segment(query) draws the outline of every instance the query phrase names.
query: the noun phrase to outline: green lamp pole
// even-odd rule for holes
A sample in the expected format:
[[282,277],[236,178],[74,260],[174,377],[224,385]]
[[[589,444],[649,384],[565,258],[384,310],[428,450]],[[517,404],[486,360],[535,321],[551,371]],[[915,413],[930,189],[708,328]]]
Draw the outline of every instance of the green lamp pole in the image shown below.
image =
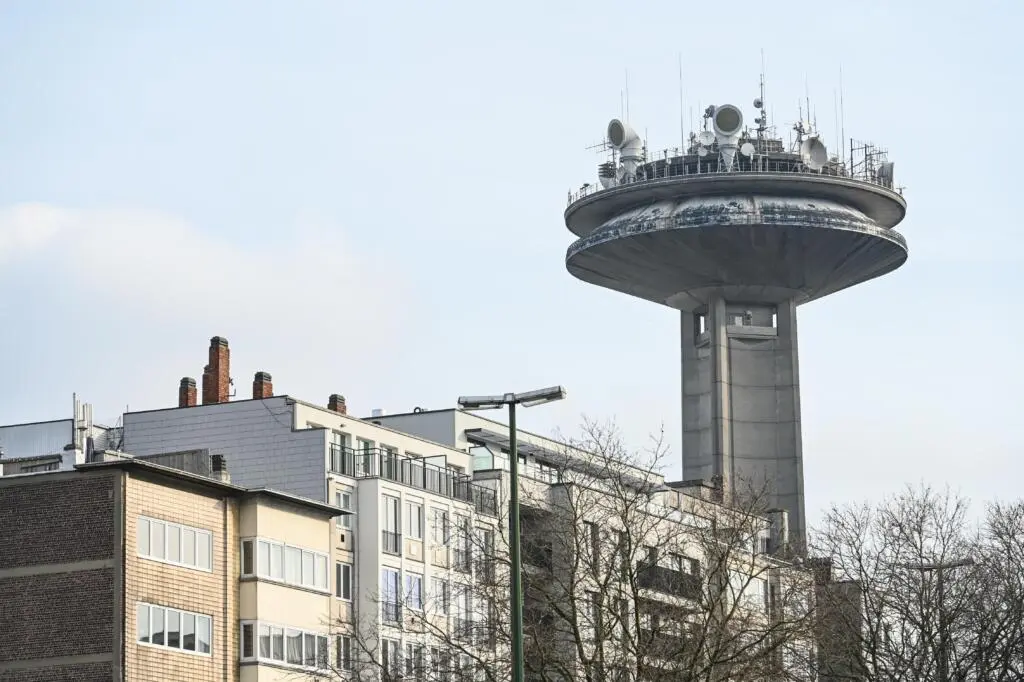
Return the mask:
[[937,659],[937,682],[949,682],[949,627],[945,615],[945,588],[944,575],[945,571],[957,568],[973,566],[975,561],[970,557],[942,563],[901,564],[903,568],[925,572],[935,572],[937,576],[938,606],[939,648]]
[[524,682],[523,610],[521,547],[519,500],[518,446],[517,441],[516,406],[530,407],[563,399],[567,393],[561,385],[549,388],[521,393],[508,393],[492,396],[463,396],[458,399],[458,406],[465,410],[498,409],[508,405],[509,414],[510,503],[509,512],[509,531],[511,574],[511,600],[512,682]]

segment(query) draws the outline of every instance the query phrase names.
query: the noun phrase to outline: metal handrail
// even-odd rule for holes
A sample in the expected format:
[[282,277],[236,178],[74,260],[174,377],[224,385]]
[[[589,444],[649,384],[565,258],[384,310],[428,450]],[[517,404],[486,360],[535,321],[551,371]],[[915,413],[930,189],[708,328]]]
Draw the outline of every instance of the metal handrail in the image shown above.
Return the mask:
[[382,448],[357,449],[332,443],[330,447],[330,458],[329,467],[331,472],[356,478],[382,478],[473,504],[478,512],[497,516],[497,499],[494,490],[473,484],[471,476],[458,474],[418,458],[404,456]]
[[[739,176],[780,175],[804,175],[841,178],[884,188],[902,195],[903,189],[877,179],[868,174],[851,174],[847,172],[829,172],[825,170],[814,171],[797,164],[792,165],[777,164],[759,168],[754,168],[739,170],[712,170],[696,173],[679,173],[649,177],[639,177],[631,181],[617,184],[608,188],[602,188],[599,179],[594,183],[588,183],[575,192],[569,190],[567,207],[582,199],[601,192],[613,190],[624,185],[655,183],[684,178],[716,176],[720,175]],[[646,163],[652,164],[653,160]]]

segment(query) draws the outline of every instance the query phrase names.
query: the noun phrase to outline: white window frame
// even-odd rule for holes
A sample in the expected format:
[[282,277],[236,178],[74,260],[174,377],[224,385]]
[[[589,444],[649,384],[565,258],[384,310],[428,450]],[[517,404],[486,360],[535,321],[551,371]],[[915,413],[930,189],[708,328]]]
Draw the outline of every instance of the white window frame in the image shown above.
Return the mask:
[[[336,490],[335,501],[335,506],[347,511],[351,511],[353,491],[349,489]],[[352,523],[353,515],[349,514],[345,514],[337,517],[336,524],[339,529],[352,530]]]
[[[328,554],[258,536],[241,539],[240,550],[244,554],[245,543],[251,543],[254,560],[253,573],[241,573],[242,578],[255,578],[329,594],[331,593],[329,570],[330,561]],[[290,579],[287,567],[287,558],[289,550],[298,552],[299,560],[296,579]],[[305,583],[303,566],[307,557],[312,560],[313,580],[311,584]],[[260,559],[260,543],[267,545],[268,563],[264,572]],[[275,549],[279,549],[280,565],[280,576],[274,576],[274,567]],[[318,579],[321,575],[323,579],[321,583]]]
[[[136,618],[136,628],[135,643],[140,646],[150,647],[178,652],[186,654],[208,657],[212,656],[214,639],[213,624],[213,616],[148,602],[138,601],[135,608]],[[164,612],[163,643],[152,643],[152,614],[154,609],[160,609]],[[178,616],[179,635],[178,646],[171,646],[166,643],[168,631],[166,625],[168,612],[175,612]],[[189,650],[184,648],[183,624],[185,615],[193,619],[194,650]],[[200,619],[205,619],[208,625],[208,641],[209,651],[204,652],[198,650],[199,642]],[[139,612],[141,608],[146,608],[147,624],[147,641],[141,640],[140,625]]]
[[414,540],[423,540],[424,506],[422,502],[414,501],[408,501],[406,504],[406,511],[407,521],[406,525],[408,538]]
[[[351,562],[341,561],[336,561],[335,564],[335,589],[334,594],[337,599],[345,601],[353,601],[355,573],[354,572],[354,566]],[[346,572],[348,573],[347,588],[347,595],[345,594],[346,590],[342,590],[342,587],[345,583],[341,580]]]
[[[405,597],[404,602],[409,608],[418,611],[424,610],[424,577],[422,573],[406,572],[404,576]],[[416,587],[415,594],[416,602],[413,601],[414,587]]]
[[[213,532],[203,529],[144,515],[138,515],[136,523],[136,553],[140,558],[185,568],[212,573],[213,569]],[[163,528],[163,557],[159,557],[152,554],[152,532],[154,524],[160,524]],[[194,563],[184,562],[184,543],[182,539],[186,531],[194,534],[193,557]],[[178,538],[178,560],[168,559],[171,530],[176,531]],[[199,563],[200,554],[199,549],[203,538],[205,538],[209,562],[209,566],[204,566]],[[147,549],[144,553],[139,546],[142,524],[146,523]]]
[[[327,633],[308,630],[262,620],[241,620],[239,626],[239,661],[265,663],[299,670],[318,671],[329,670],[331,658],[331,638]],[[298,636],[301,643],[299,657],[302,661],[306,660],[305,645],[308,637],[313,637],[315,642],[314,665],[309,666],[304,663],[288,663],[288,636]],[[253,656],[243,656],[244,632],[246,627],[250,627],[253,634]],[[270,656],[261,656],[260,638],[263,627],[268,630]],[[282,657],[278,659],[273,657],[273,638],[276,631],[280,632],[282,639]]]
[[347,672],[355,669],[355,655],[354,638],[349,635],[336,635],[335,664],[338,670]]

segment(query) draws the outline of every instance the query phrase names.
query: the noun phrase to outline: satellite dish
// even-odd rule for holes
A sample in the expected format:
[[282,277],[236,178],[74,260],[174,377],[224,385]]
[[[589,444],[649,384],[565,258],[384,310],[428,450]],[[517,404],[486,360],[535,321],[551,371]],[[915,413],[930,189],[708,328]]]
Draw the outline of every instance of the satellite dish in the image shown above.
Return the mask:
[[755,152],[755,148],[753,144],[749,142],[747,142],[740,146],[739,150],[742,156],[749,158],[752,157]]
[[703,157],[707,156],[708,152],[708,148],[703,146],[698,148],[698,152],[697,152],[699,156]]
[[699,134],[698,139],[699,143],[704,146],[709,146],[715,142],[715,136],[713,132],[709,131],[703,131]]
[[743,123],[743,116],[739,109],[734,105],[726,104],[724,105],[716,106],[712,120],[715,133],[720,137],[730,137],[739,133]]
[[760,109],[761,108],[763,104],[762,99],[759,97],[753,100],[753,104],[754,108]]
[[802,161],[807,168],[817,171],[824,167],[828,160],[826,146],[816,137],[809,137],[801,143],[799,152]]

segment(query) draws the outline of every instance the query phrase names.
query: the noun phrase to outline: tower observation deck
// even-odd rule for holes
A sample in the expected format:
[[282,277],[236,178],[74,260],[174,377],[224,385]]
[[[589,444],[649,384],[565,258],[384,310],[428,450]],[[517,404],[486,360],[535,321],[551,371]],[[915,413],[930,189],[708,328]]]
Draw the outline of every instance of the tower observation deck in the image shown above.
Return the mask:
[[612,158],[598,167],[598,182],[570,195],[564,217],[568,229],[579,238],[566,251],[567,270],[581,280],[677,309],[681,316],[683,478],[720,481],[726,491],[767,491],[771,506],[785,512],[791,542],[801,551],[806,538],[798,360],[797,306],[891,272],[907,261],[906,239],[893,229],[906,215],[906,201],[893,183],[893,164],[874,145],[850,143],[849,156],[829,155],[819,135],[803,120],[794,126],[795,140],[787,147],[767,124],[762,96],[753,102],[759,113],[754,129],[744,127],[742,111],[734,105],[713,106],[704,111],[704,131],[690,134],[688,147],[651,154],[633,128],[617,119],[608,124],[606,145]]

